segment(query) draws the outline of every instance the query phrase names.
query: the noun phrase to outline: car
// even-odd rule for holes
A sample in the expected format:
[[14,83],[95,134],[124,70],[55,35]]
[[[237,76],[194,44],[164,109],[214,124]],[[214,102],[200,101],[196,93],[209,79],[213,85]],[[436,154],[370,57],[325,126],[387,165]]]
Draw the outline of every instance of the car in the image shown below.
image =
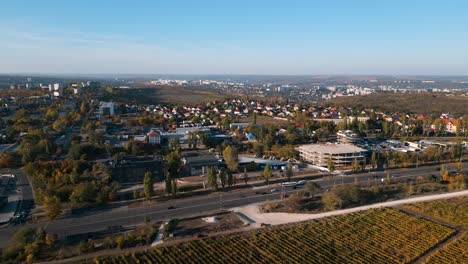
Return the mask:
[[279,190],[275,188],[270,190],[271,193],[276,192]]
[[171,206],[170,206],[166,209],[171,210],[172,210],[176,208],[177,207]]
[[305,185],[307,182],[307,180],[301,180],[297,182],[297,185]]
[[264,195],[269,194],[267,192],[263,192],[260,194]]

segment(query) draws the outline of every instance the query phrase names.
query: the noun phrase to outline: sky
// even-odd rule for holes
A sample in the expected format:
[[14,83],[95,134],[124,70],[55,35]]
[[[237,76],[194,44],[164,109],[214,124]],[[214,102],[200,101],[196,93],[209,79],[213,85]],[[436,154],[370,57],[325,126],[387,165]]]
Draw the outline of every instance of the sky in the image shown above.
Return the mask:
[[285,75],[361,74],[418,75],[468,75],[468,1],[464,0],[322,0],[285,0],[281,1],[271,0],[220,0],[214,1],[196,0],[136,0],[132,1],[108,0],[53,1],[49,0],[1,0],[0,25],[0,73],[158,74],[262,74]]

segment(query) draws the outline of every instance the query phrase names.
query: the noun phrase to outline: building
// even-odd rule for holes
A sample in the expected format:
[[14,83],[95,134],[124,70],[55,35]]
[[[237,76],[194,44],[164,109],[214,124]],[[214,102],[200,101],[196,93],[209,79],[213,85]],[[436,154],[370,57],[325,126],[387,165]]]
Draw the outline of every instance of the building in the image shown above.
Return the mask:
[[142,183],[144,178],[144,174],[149,171],[153,174],[153,178],[161,180],[163,179],[162,166],[162,160],[158,157],[135,157],[130,156],[123,159],[117,160],[113,160],[106,163],[111,170],[112,178],[122,184],[131,184]]
[[151,129],[147,134],[149,143],[154,145],[162,143],[161,142],[161,138],[160,133],[156,131],[153,129]]
[[337,168],[342,167],[351,166],[356,158],[361,164],[365,161],[366,150],[355,146],[350,144],[344,144],[326,143],[324,144],[310,144],[299,146],[297,149],[301,158],[305,161],[317,166],[327,167],[329,157],[331,157],[336,169]]
[[100,117],[106,116],[110,116],[114,115],[114,102],[100,102],[99,107],[99,113]]
[[203,156],[198,156],[184,157],[182,160],[184,165],[187,170],[189,175],[191,176],[196,175],[201,175],[207,173],[208,169],[208,168],[213,167],[218,170],[223,163],[222,160],[218,157],[214,155],[205,155]]
[[356,144],[361,142],[362,140],[362,139],[359,135],[355,133],[350,130],[346,130],[344,131],[338,131],[337,134],[337,139],[339,143],[352,144]]

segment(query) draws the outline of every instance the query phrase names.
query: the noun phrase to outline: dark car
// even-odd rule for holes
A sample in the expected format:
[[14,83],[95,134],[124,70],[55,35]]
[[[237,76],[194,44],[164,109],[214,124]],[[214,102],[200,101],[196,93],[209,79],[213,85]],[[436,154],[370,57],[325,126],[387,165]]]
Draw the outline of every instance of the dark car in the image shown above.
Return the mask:
[[176,208],[177,207],[171,206],[170,206],[166,209],[171,210],[172,210]]

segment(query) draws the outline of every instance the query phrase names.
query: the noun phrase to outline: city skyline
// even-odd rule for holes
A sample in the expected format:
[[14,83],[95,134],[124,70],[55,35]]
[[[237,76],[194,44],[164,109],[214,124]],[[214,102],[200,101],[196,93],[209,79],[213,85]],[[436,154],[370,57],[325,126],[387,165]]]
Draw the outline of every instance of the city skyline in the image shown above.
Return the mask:
[[468,75],[468,33],[466,28],[468,4],[461,1],[448,1],[443,4],[437,1],[395,1],[380,3],[369,1],[358,1],[350,4],[345,1],[316,1],[312,3],[304,1],[295,1],[284,3],[267,1],[224,3],[209,1],[193,3],[185,1],[174,1],[161,3],[141,2],[137,5],[119,1],[110,1],[79,3],[17,1],[3,4],[5,14],[0,19],[0,73],[79,74],[226,74],[283,75],[377,75]]

